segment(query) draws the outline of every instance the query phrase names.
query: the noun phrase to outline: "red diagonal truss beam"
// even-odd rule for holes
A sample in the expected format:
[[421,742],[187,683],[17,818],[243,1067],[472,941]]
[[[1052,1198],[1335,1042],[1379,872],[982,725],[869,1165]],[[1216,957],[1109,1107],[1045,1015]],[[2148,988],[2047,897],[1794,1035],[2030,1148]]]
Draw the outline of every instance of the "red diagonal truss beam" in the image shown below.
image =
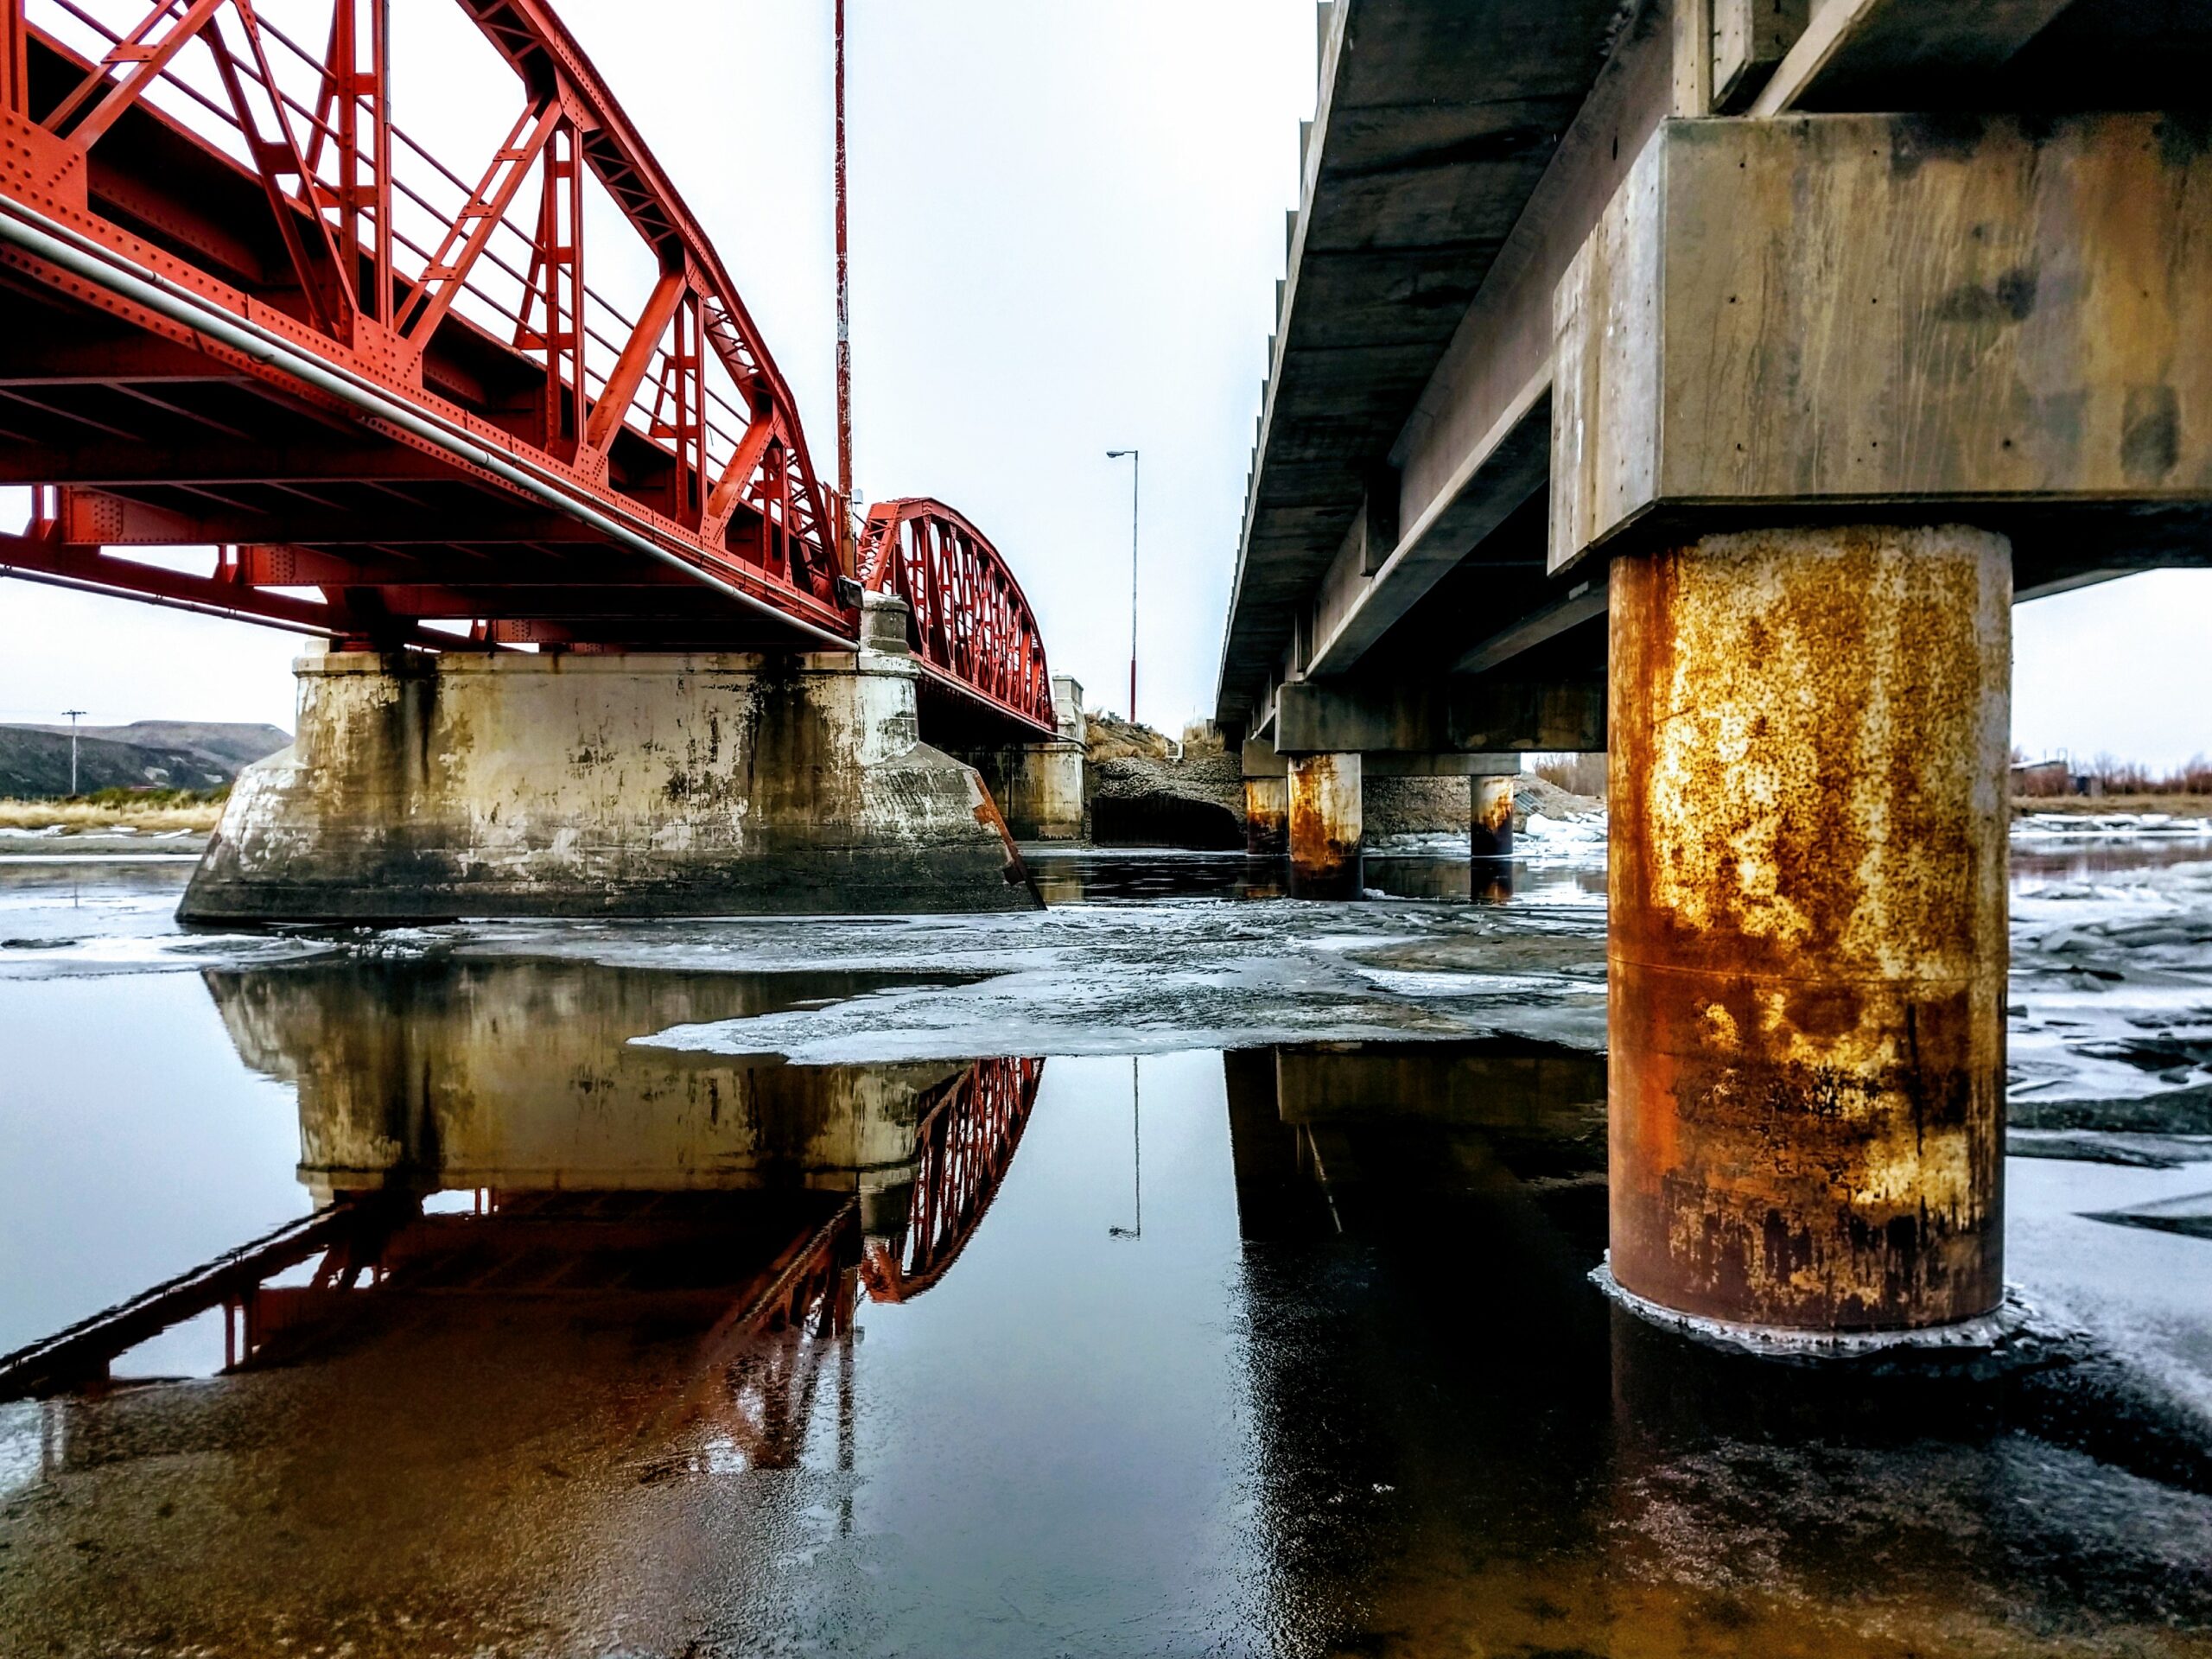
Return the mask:
[[940,1281],[976,1234],[1011,1164],[1036,1101],[1046,1063],[1039,1058],[983,1059],[943,1087],[936,1101],[927,1103],[916,1133],[915,1178],[906,1228],[897,1238],[870,1240],[860,1269],[872,1301],[894,1303],[912,1300]]

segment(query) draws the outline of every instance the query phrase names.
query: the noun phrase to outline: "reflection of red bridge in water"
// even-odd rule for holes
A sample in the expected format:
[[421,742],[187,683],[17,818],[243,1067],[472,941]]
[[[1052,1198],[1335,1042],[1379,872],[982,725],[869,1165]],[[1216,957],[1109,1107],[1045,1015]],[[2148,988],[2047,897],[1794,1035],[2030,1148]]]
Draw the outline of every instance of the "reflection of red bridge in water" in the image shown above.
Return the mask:
[[917,1136],[917,1170],[906,1230],[894,1238],[870,1240],[861,1269],[872,1300],[901,1303],[922,1294],[941,1280],[973,1236],[1009,1166],[1035,1101],[1044,1063],[1040,1058],[985,1061],[946,1084],[921,1122]]
[[[841,503],[814,472],[792,397],[712,245],[547,0],[460,0],[460,8],[512,73],[517,109],[504,141],[457,169],[393,124],[386,0],[0,0],[0,483],[40,486],[29,534],[0,538],[0,572],[268,623],[378,649],[631,651],[852,649],[861,582],[913,601],[915,644],[932,697],[1011,736],[1052,734],[1050,683],[1033,615],[995,550],[955,513],[927,501],[881,508],[860,572],[839,569]],[[219,548],[211,575],[184,574],[122,556],[124,549],[183,544]],[[586,278],[593,271],[649,271],[619,303]]]
[[981,1060],[925,1095],[915,1131],[912,1186],[903,1226],[887,1236],[863,1238],[857,1198],[802,1189],[728,1192],[480,1191],[472,1211],[426,1212],[416,1192],[359,1193],[0,1361],[0,1399],[99,1384],[118,1356],[183,1321],[219,1307],[224,1316],[226,1371],[302,1357],[356,1315],[419,1298],[467,1298],[590,1314],[594,1320],[690,1326],[701,1332],[690,1384],[662,1417],[713,1419],[758,1462],[777,1461],[791,1449],[774,1424],[801,1433],[815,1384],[813,1341],[849,1332],[859,1294],[886,1304],[911,1300],[939,1282],[976,1234],[1008,1169],[1036,1100],[1045,1066],[1041,1058]]

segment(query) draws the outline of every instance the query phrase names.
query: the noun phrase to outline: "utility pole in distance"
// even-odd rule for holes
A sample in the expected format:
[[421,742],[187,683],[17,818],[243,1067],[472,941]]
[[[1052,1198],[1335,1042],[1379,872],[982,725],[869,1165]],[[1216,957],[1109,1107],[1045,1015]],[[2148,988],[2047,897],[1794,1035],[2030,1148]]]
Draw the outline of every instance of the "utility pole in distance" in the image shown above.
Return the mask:
[[79,749],[77,721],[86,711],[76,709],[65,711],[71,722],[71,775],[69,794],[73,798],[78,793],[79,771]]
[[1137,669],[1139,519],[1141,506],[1141,452],[1136,448],[1109,450],[1108,459],[1129,458],[1133,460],[1132,512],[1131,652],[1128,703],[1130,725],[1137,724],[1136,701]]

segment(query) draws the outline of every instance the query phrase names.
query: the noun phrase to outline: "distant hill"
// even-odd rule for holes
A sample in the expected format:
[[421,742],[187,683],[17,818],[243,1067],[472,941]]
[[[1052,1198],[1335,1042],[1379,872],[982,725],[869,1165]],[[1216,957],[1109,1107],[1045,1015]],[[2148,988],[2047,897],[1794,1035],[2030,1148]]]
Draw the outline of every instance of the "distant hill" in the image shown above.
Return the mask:
[[[290,734],[266,724],[145,721],[117,727],[79,727],[79,788],[81,793],[105,788],[164,787],[207,789],[228,785],[245,766],[290,744]],[[68,793],[70,777],[70,737],[67,725],[0,725],[0,797],[21,798],[57,798]]]

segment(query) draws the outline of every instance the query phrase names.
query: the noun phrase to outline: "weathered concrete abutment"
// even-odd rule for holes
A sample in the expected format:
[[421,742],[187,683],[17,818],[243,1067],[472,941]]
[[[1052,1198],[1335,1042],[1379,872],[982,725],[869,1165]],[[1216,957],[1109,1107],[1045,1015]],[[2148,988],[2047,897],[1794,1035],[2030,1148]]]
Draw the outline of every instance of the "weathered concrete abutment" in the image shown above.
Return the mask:
[[321,653],[302,658],[296,744],[244,773],[180,908],[184,920],[206,923],[327,919],[399,921],[467,915],[624,915],[1002,910],[1039,903],[996,808],[975,771],[918,740],[915,663],[902,650],[903,606],[873,596],[861,650],[795,656]]

